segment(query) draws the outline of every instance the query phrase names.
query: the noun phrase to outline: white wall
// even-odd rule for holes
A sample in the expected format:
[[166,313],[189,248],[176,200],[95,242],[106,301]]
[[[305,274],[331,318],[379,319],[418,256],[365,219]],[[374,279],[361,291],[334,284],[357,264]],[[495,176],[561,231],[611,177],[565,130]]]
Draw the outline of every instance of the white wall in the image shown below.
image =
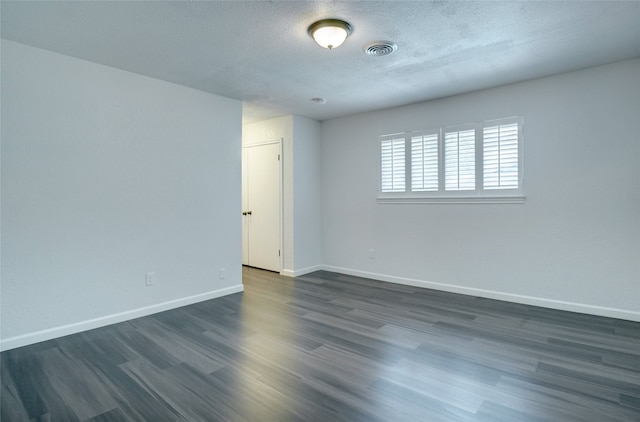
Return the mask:
[[301,116],[291,115],[243,125],[242,145],[252,145],[282,139],[283,143],[283,263],[282,275],[297,276],[318,269],[322,261],[321,225],[320,142],[320,123]]
[[[2,299],[1,346],[6,349],[242,290],[240,232],[241,102],[3,40],[2,45]],[[156,286],[145,287],[145,272],[156,272]],[[219,268],[226,268],[225,279],[219,279]]]
[[[585,70],[419,104],[326,121],[322,123],[322,145],[323,259],[327,269],[391,281],[582,312],[640,320],[640,59]],[[497,205],[463,204],[377,204],[378,168],[378,135],[431,128],[515,115],[524,116],[524,176],[525,204]],[[368,259],[369,248],[377,250],[375,259]]]
[[294,195],[294,275],[298,276],[318,269],[322,261],[322,245],[321,214],[322,202],[321,198],[320,123],[314,120],[299,116],[293,116],[294,177],[293,181]]
[[[285,196],[285,271],[293,276],[318,267],[392,281],[640,321],[640,62],[633,60],[450,98],[318,123],[295,115],[244,126],[242,137],[248,143],[284,138]],[[240,164],[241,110],[240,102],[3,40],[1,101],[2,245],[0,348],[7,349],[241,290]],[[513,115],[525,117],[525,205],[377,205],[378,135]],[[156,273],[156,286],[144,287],[144,273]],[[376,248],[376,259],[368,259],[369,249]],[[226,278],[219,279],[219,268],[226,268]]]

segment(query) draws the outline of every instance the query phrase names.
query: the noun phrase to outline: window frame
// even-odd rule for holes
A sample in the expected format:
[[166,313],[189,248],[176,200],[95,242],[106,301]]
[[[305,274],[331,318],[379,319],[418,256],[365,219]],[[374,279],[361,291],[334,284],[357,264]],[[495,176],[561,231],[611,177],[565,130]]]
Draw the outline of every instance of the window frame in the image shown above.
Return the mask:
[[[445,204],[460,203],[524,203],[525,198],[523,188],[524,176],[523,141],[524,135],[523,126],[524,120],[522,116],[515,116],[471,123],[443,127],[436,129],[397,133],[380,136],[378,144],[378,203],[441,203]],[[484,129],[492,126],[513,124],[517,124],[518,132],[517,146],[518,188],[484,188]],[[445,181],[445,133],[464,130],[475,129],[475,188],[471,190],[446,190]],[[413,160],[412,151],[412,138],[419,136],[427,136],[438,133],[438,191],[427,191],[413,190],[412,181]],[[383,162],[382,151],[382,140],[387,139],[397,139],[403,136],[405,140],[405,190],[401,192],[383,192],[382,167]]]

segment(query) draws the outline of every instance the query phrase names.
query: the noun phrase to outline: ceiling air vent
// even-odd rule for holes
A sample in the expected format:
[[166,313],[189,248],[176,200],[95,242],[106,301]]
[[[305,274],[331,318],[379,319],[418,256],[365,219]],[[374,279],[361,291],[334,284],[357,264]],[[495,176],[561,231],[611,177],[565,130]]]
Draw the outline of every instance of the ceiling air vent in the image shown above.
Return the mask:
[[395,43],[387,41],[377,41],[367,45],[364,49],[365,54],[372,56],[385,56],[391,54],[398,49]]

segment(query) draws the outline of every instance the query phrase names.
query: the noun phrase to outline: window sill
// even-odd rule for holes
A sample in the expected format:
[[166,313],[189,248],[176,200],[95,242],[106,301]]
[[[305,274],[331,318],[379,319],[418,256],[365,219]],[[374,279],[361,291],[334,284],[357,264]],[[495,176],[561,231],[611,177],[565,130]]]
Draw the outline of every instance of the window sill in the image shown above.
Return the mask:
[[523,204],[525,201],[525,196],[470,196],[464,197],[460,196],[436,197],[425,197],[398,196],[394,197],[379,197],[376,199],[378,204]]

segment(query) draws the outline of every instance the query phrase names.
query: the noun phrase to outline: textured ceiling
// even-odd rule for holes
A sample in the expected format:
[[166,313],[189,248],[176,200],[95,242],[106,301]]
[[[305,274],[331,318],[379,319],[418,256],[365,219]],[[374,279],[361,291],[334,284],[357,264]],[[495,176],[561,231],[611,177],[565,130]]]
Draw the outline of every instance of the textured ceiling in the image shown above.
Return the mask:
[[[319,120],[427,100],[640,56],[640,1],[614,2],[547,2],[307,1],[115,2],[77,1],[14,2],[1,1],[1,29],[3,38],[176,83],[244,101],[244,121],[248,122],[291,113]],[[320,18],[340,18],[351,23],[354,30],[343,46],[332,51],[318,47],[307,33],[307,26]],[[362,50],[369,42],[387,39],[398,44],[398,51],[386,57],[367,57]],[[326,104],[311,102],[314,97],[326,98]]]

